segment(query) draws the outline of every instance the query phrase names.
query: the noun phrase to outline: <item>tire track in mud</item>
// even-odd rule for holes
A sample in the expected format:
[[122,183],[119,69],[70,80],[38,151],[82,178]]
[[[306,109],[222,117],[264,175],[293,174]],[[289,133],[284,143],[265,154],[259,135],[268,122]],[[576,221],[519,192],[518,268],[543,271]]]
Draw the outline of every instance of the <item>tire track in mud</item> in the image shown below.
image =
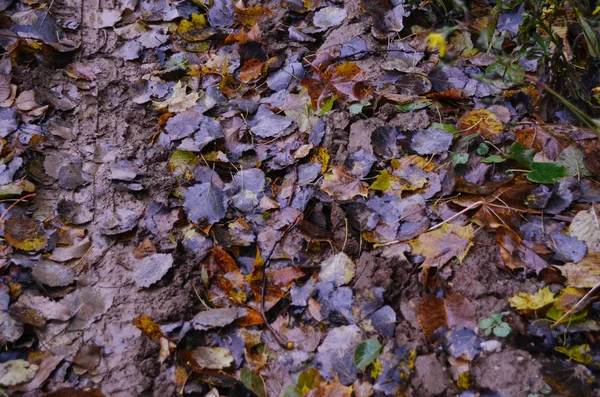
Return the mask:
[[[150,111],[130,101],[129,90],[131,85],[155,68],[156,64],[127,64],[119,58],[111,56],[116,40],[116,33],[95,28],[93,17],[101,10],[119,7],[112,1],[68,0],[54,3],[52,11],[61,17],[75,19],[79,16],[81,45],[73,60],[96,69],[96,80],[90,89],[79,89],[80,98],[73,112],[62,112],[62,121],[76,132],[76,137],[70,141],[65,141],[54,151],[48,153],[64,161],[82,164],[82,170],[88,175],[89,183],[75,191],[62,190],[57,183],[39,187],[36,202],[38,214],[50,218],[61,200],[75,201],[93,213],[93,220],[85,226],[93,246],[76,266],[78,286],[85,304],[80,311],[79,320],[61,324],[50,324],[39,335],[41,348],[69,359],[83,346],[101,348],[101,363],[93,372],[82,374],[75,387],[100,388],[105,395],[116,396],[149,395],[172,395],[174,390],[173,375],[156,361],[157,346],[148,341],[135,326],[135,317],[147,315],[160,322],[187,320],[194,307],[191,271],[193,265],[184,260],[176,260],[174,268],[165,279],[150,290],[137,290],[131,279],[132,250],[149,234],[143,226],[143,214],[153,200],[168,205],[169,189],[165,189],[165,181],[171,177],[167,167],[168,154],[149,147],[149,141],[156,128],[156,119]],[[129,160],[138,167],[146,192],[132,192],[110,179],[111,167],[120,160]],[[102,230],[113,221],[136,213],[135,225],[125,238],[103,234]],[[52,88],[56,86],[73,84],[73,80],[66,76],[63,70],[44,70],[37,84]],[[161,241],[153,241],[162,252],[175,250],[166,235]]]

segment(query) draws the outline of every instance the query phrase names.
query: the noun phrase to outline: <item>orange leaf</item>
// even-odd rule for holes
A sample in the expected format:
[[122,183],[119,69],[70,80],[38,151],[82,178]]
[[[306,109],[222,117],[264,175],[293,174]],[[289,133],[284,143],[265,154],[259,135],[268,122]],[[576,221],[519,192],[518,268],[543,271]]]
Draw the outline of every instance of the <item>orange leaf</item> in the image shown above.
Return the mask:
[[262,75],[263,63],[256,59],[251,59],[246,61],[242,67],[239,74],[239,80],[244,83],[248,83],[253,80],[254,80]]

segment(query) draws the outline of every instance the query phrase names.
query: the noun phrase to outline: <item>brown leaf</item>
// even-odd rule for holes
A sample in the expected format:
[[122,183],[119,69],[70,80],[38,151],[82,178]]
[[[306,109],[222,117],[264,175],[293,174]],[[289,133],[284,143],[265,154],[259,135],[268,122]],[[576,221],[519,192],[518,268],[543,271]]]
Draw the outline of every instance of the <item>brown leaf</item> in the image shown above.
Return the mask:
[[48,239],[44,231],[42,223],[37,220],[25,217],[20,217],[14,216],[5,221],[4,231],[6,240],[11,246],[24,251],[39,251],[45,249],[48,243]]
[[337,166],[331,166],[331,174],[326,174],[324,177],[321,188],[324,191],[335,199],[342,200],[350,200],[356,196],[359,195],[367,197],[368,193],[368,187],[365,182],[361,181],[359,177],[353,175],[353,172],[348,172],[345,168]]
[[256,79],[261,76],[264,64],[264,63],[256,59],[250,59],[244,63],[239,73],[239,80],[243,83],[248,83]]
[[441,327],[446,327],[448,324],[448,319],[444,299],[431,295],[425,295],[419,303],[417,310],[417,320],[423,332],[428,339],[430,338],[434,331]]
[[290,284],[295,280],[304,276],[304,272],[300,269],[292,266],[290,266],[277,270],[273,275],[273,285],[280,287],[289,288]]

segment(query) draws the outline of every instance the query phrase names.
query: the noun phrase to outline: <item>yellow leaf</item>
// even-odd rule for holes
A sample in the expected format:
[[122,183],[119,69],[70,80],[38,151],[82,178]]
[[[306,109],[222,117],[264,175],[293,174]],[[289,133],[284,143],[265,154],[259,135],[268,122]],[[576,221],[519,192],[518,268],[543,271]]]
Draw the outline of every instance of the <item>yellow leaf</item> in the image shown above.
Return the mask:
[[444,57],[445,53],[447,49],[446,37],[440,33],[432,32],[427,37],[428,42],[429,42],[428,46],[431,50],[432,49],[439,47],[439,53],[440,57]]
[[313,153],[310,160],[312,162],[317,162],[321,164],[321,172],[325,172],[327,170],[330,160],[331,157],[328,151],[325,147],[318,147],[313,150]]
[[485,109],[476,109],[478,110],[473,110],[465,114],[457,123],[457,127],[463,136],[479,133],[485,139],[490,140],[503,131],[504,127],[502,123],[496,115]]
[[162,335],[159,325],[154,322],[151,317],[143,315],[136,318],[135,323],[136,327],[141,330],[143,335],[152,340],[160,338]]
[[536,294],[520,293],[510,298],[509,297],[509,302],[514,309],[521,310],[531,310],[535,311],[546,307],[550,305],[556,301],[554,294],[549,289],[549,287],[546,287],[539,290]]

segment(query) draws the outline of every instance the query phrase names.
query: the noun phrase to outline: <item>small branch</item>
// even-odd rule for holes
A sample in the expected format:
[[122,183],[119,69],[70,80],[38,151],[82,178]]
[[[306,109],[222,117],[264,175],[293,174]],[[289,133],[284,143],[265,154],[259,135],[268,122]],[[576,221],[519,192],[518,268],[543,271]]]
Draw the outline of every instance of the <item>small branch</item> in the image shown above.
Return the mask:
[[553,328],[560,324],[564,319],[580,309],[595,292],[600,289],[600,282],[599,282],[570,309],[553,324],[552,327]]
[[4,218],[11,209],[20,202],[28,198],[37,196],[36,195],[36,193],[32,193],[22,197],[15,202],[4,211],[4,212],[0,217],[0,221],[4,220]]
[[483,202],[485,201],[478,201],[465,208],[464,209],[438,224],[431,227],[427,230],[427,232],[432,231],[455,219],[461,215],[485,203]]

